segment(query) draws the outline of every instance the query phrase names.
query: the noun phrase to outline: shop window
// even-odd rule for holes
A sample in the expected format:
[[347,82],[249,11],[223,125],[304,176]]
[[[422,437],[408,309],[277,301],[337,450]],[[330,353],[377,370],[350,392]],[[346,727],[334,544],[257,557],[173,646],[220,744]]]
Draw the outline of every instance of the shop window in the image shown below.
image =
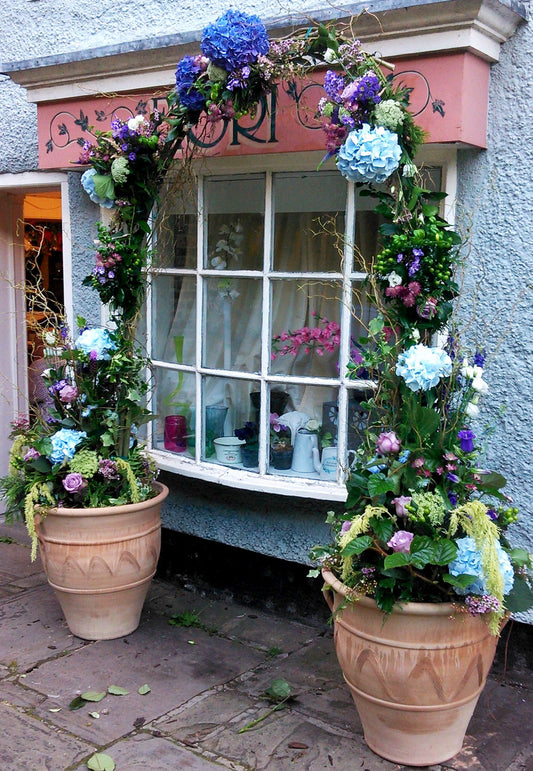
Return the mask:
[[[348,378],[348,361],[357,361],[357,342],[370,318],[365,303],[363,261],[358,255],[376,253],[378,220],[373,208],[375,201],[359,194],[336,170],[309,170],[198,176],[196,192],[185,201],[167,192],[158,217],[158,239],[149,300],[148,325],[149,352],[153,359],[156,386],[152,406],[158,417],[153,425],[152,446],[161,467],[252,488],[320,497],[343,497],[343,479],[351,454],[359,444],[367,415],[362,405],[372,389],[362,370]],[[300,344],[295,332],[302,329],[322,330],[321,343]],[[246,446],[240,443],[239,436],[248,438]]]

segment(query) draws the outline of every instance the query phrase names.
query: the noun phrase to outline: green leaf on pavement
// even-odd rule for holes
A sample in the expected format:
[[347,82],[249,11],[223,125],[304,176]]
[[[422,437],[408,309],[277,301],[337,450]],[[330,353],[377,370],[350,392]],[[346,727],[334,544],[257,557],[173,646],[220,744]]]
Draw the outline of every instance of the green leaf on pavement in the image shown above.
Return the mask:
[[148,684],[144,684],[138,689],[138,693],[141,695],[145,695],[152,691],[149,685]]
[[110,685],[107,690],[108,693],[112,695],[118,695],[120,696],[129,694],[129,691],[126,689],[116,685]]
[[114,771],[115,767],[115,763],[113,759],[108,755],[104,753],[96,753],[87,761],[87,766],[90,771]]
[[102,700],[106,696],[105,692],[88,691],[81,694],[81,698],[87,701],[94,702],[98,702]]

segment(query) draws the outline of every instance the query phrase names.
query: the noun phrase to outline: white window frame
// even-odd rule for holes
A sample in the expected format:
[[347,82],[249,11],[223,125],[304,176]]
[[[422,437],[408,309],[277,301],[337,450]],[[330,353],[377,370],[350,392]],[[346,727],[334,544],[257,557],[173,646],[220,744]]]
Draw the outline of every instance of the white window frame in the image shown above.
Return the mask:
[[[353,283],[364,278],[364,274],[352,273],[353,252],[346,238],[344,250],[344,271],[340,273],[282,273],[273,270],[263,272],[263,313],[266,321],[263,325],[262,340],[261,374],[208,368],[201,365],[203,318],[203,281],[213,276],[220,277],[219,270],[204,268],[204,236],[202,197],[202,179],[212,176],[266,173],[265,207],[264,254],[271,255],[271,202],[272,174],[276,172],[316,170],[322,156],[319,152],[204,159],[198,165],[199,192],[197,269],[158,269],[154,275],[197,275],[196,314],[196,361],[199,365],[177,365],[152,358],[153,366],[193,374],[196,379],[197,405],[201,404],[201,380],[207,375],[260,381],[261,403],[266,403],[269,385],[303,382],[301,377],[269,374],[269,355],[270,303],[269,280],[272,274],[278,280],[284,278],[306,278],[341,281],[343,288],[343,302],[341,308],[341,329],[350,329],[351,288]],[[201,459],[202,442],[196,442],[195,459],[153,447],[151,432],[147,444],[160,469],[198,479],[248,490],[324,500],[345,501],[347,492],[344,482],[346,469],[341,468],[336,483],[319,479],[268,473],[267,442],[259,443],[259,471],[222,465]],[[439,166],[442,170],[442,188],[447,194],[443,214],[450,223],[454,221],[457,174],[456,148],[448,145],[425,145],[417,158],[418,165]],[[338,445],[339,460],[346,457],[347,430],[340,427],[341,416],[347,415],[349,392],[368,386],[366,381],[349,380],[339,372],[338,385],[339,426]],[[356,215],[354,185],[348,182],[345,227],[346,234],[353,234]],[[152,290],[150,279],[148,283],[146,320],[148,353],[152,351]],[[249,275],[257,279],[258,271],[225,271],[229,277],[244,278]],[[269,416],[267,410],[261,410],[261,434],[267,436],[269,429]],[[332,385],[332,379],[305,377],[306,385]],[[201,436],[203,410],[195,409],[195,435]],[[340,359],[348,359],[348,336],[346,332],[341,339]]]

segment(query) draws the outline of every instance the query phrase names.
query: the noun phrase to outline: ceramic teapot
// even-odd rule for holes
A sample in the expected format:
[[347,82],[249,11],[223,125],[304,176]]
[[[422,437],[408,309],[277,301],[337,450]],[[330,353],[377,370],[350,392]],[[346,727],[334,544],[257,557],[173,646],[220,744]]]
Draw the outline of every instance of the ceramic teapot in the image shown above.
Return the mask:
[[320,458],[318,448],[313,448],[312,453],[313,458],[314,470],[319,473],[321,479],[332,481],[336,481],[337,476],[338,458],[338,448],[333,446],[323,448],[321,461]]

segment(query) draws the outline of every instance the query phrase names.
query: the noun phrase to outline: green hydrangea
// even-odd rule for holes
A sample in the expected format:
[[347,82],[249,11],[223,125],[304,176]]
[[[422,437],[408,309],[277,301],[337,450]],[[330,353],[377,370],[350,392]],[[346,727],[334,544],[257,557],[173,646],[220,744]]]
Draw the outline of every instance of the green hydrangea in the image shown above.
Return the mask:
[[96,452],[86,449],[82,449],[73,456],[69,463],[69,471],[80,473],[84,478],[88,479],[94,476],[98,469],[98,457]]
[[207,74],[210,81],[216,83],[222,83],[226,81],[228,75],[227,71],[220,67],[210,62],[207,68]]
[[376,105],[374,114],[376,123],[392,131],[396,131],[402,124],[404,120],[404,113],[402,109],[395,100],[389,99],[381,102]]
[[435,528],[444,522],[445,508],[444,500],[439,492],[428,492],[413,493],[410,507],[416,508],[416,513],[412,514],[413,518],[419,521],[429,521]]
[[123,184],[125,183],[130,172],[128,161],[125,157],[119,157],[114,159],[111,165],[111,175],[114,181],[118,184]]

